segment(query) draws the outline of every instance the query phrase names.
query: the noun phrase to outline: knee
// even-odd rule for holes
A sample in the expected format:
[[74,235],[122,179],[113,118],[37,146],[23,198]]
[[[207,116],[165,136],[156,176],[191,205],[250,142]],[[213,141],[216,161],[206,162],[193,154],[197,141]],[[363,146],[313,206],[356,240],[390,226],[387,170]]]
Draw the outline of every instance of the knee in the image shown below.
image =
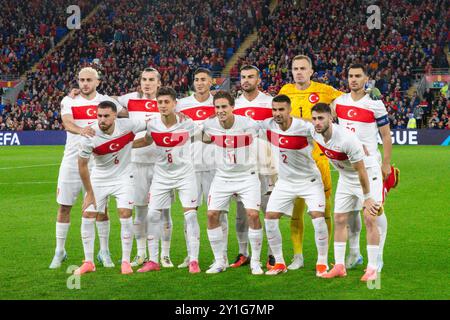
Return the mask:
[[158,210],[149,210],[148,212],[147,219],[148,223],[152,224],[156,224],[160,223],[161,219],[161,212]]
[[130,209],[118,209],[120,218],[122,219],[126,219],[131,217],[132,215],[132,210]]
[[60,206],[58,210],[58,214],[59,218],[69,218],[70,216],[71,208],[72,208],[71,206],[61,205]]
[[377,227],[376,220],[376,216],[373,216],[367,213],[365,213],[364,216],[364,222],[366,226],[366,228],[370,229],[376,227]]
[[99,221],[108,221],[109,219],[109,217],[105,214],[97,214],[96,216],[96,220]]
[[275,212],[266,212],[265,217],[265,219],[274,220],[274,219],[278,219],[280,218],[280,214]]
[[334,219],[336,229],[337,228],[345,228],[347,225],[347,218],[345,214],[335,214]]
[[208,211],[207,213],[208,221],[213,222],[217,222],[217,223],[219,222],[219,218],[220,212],[218,211]]
[[98,221],[102,221],[103,220],[98,220],[98,216],[102,216],[100,215],[96,212],[83,212],[82,215],[83,218],[92,219],[94,219]]

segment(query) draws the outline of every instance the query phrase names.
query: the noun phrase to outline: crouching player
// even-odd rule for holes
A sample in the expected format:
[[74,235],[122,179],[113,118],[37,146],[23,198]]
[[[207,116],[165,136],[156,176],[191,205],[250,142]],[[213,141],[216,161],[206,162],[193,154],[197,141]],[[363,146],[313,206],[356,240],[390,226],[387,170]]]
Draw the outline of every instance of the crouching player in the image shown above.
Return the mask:
[[315,232],[315,239],[318,255],[316,266],[316,275],[320,276],[327,272],[328,232],[325,217],[325,196],[323,184],[320,173],[311,154],[313,147],[312,132],[312,125],[308,122],[291,116],[291,99],[285,95],[278,95],[272,101],[272,110],[273,118],[267,119],[260,125],[267,133],[267,137],[272,146],[273,154],[279,156],[279,177],[271,194],[268,203],[265,218],[266,231],[269,245],[272,250],[276,262],[274,267],[265,273],[269,275],[276,275],[287,271],[282,251],[282,239],[279,227],[279,220],[283,214],[291,217],[295,199],[299,198],[304,199],[308,207],[308,211],[311,216]]
[[[85,258],[81,267],[75,270],[74,274],[78,275],[95,271],[95,266],[93,262],[95,235],[95,221],[98,214],[104,214],[109,196],[115,196],[121,225],[122,257],[121,274],[133,274],[130,262],[130,256],[132,247],[133,235],[132,211],[133,205],[133,194],[132,173],[130,164],[132,143],[136,133],[146,129],[146,122],[142,120],[116,119],[117,115],[116,105],[109,101],[102,101],[97,108],[97,116],[98,124],[92,125],[96,135],[92,137],[84,137],[81,141],[78,162],[80,176],[86,192],[82,209],[82,215],[81,234]],[[95,164],[91,174],[89,174],[88,165],[90,155],[94,156]]]
[[[367,243],[368,265],[365,273],[360,281],[376,280],[377,276],[377,260],[379,248],[380,235],[377,226],[376,220],[380,210],[382,200],[378,194],[372,195],[371,190],[377,188],[372,185],[365,167],[364,160],[365,154],[363,146],[355,134],[343,127],[332,123],[332,117],[329,105],[322,103],[318,103],[312,109],[313,137],[319,147],[339,173],[339,178],[335,198],[335,211],[334,215],[335,227],[334,243],[335,265],[331,271],[323,275],[323,278],[346,277],[345,255],[347,236],[347,220],[350,213],[363,209],[364,220],[367,230]],[[374,183],[381,183],[381,179],[377,179]]]

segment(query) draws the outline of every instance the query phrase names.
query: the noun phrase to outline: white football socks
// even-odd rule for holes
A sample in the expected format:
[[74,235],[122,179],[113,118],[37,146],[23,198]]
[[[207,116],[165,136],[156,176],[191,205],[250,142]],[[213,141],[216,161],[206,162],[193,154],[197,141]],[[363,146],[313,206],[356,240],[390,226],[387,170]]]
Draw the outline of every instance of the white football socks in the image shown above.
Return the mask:
[[109,252],[109,245],[110,225],[110,220],[106,220],[108,221],[96,221],[97,230],[100,244],[100,251]]
[[172,233],[173,225],[171,215],[171,210],[169,209],[163,209],[162,211],[161,224],[161,255],[162,257],[166,256],[170,257],[170,250]]
[[359,256],[361,255],[360,250],[360,235],[362,226],[361,217],[359,211],[354,211],[348,214],[348,226],[349,226],[348,230],[349,250],[351,255],[355,256]]
[[220,219],[220,224],[222,229],[223,237],[223,255],[226,259],[227,255],[228,243],[228,215],[226,211],[221,211],[219,219]]
[[368,265],[367,266],[373,269],[377,269],[378,267],[378,261],[379,245],[367,245],[368,263]]
[[281,233],[279,227],[279,219],[265,219],[265,223],[266,231],[268,242],[275,258],[276,262],[276,263],[280,263],[285,264],[284,257],[283,259],[282,244],[282,238]]
[[85,257],[85,261],[89,261],[94,262],[94,254],[95,232],[95,218],[84,218],[83,216],[81,226],[81,234],[83,246]]
[[186,212],[185,212],[184,216],[186,224],[187,234],[188,239],[189,237],[189,242],[190,250],[189,248],[190,255],[189,257],[190,261],[198,261],[199,250],[200,240],[200,229],[197,218],[197,210],[191,210]]
[[328,265],[328,231],[324,216],[319,218],[312,219],[313,224],[315,232],[315,241],[318,253],[317,264],[324,265]]
[[136,240],[137,250],[137,255],[141,257],[146,256],[147,240],[146,232],[147,226],[147,222],[148,206],[135,206],[135,216],[133,225],[134,235]]
[[159,254],[159,243],[161,227],[161,214],[159,210],[149,209],[147,217],[147,236],[149,256],[149,260],[158,263],[159,261],[158,252]]
[[208,229],[207,232],[210,243],[214,256],[216,262],[219,263],[225,264],[224,258],[223,255],[223,233],[222,228],[220,225],[219,227],[212,229]]
[[70,223],[64,223],[56,222],[56,243],[55,254],[59,256],[63,255],[65,251],[65,243],[70,225]]
[[380,234],[379,251],[379,256],[381,261],[383,261],[383,254],[387,233],[388,224],[386,215],[384,212],[383,214],[377,217],[376,220],[378,229]]
[[130,258],[131,254],[133,239],[133,222],[131,217],[127,218],[120,218],[121,227],[121,231],[122,253],[122,262],[130,262]]
[[345,265],[345,256],[346,246],[346,242],[334,242],[334,249],[335,263],[336,265],[339,264]]
[[242,202],[238,201],[237,203],[236,218],[236,232],[238,241],[239,249],[239,253],[242,254],[247,257],[249,256],[248,245],[248,223],[247,214]]
[[251,260],[252,264],[260,262],[260,258],[262,245],[263,237],[263,230],[262,228],[258,229],[255,229],[249,228],[248,236],[251,248]]

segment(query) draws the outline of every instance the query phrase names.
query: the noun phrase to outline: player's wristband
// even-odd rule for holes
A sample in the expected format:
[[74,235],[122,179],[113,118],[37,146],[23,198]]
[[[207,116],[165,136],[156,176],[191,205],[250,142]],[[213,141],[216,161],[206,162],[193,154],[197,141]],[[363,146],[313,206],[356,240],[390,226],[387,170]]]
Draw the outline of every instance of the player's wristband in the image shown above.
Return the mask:
[[365,194],[362,196],[364,196],[364,200],[366,200],[370,198],[371,198],[371,197],[370,193]]

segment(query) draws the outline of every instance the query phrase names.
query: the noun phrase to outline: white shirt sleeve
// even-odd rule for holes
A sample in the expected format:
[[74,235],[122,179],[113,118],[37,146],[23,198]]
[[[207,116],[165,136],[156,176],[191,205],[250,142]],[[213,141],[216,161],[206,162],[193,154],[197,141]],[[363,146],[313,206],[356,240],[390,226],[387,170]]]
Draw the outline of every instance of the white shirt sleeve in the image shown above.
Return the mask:
[[378,127],[381,127],[387,124],[389,124],[388,114],[386,108],[384,104],[381,100],[377,100],[372,102],[372,110],[373,110],[376,121]]
[[80,144],[79,155],[80,157],[89,159],[91,155],[94,148],[94,146],[92,138],[84,137],[81,138]]
[[147,126],[148,122],[144,120],[129,119],[132,121],[132,129],[133,133],[142,132],[140,131],[145,131],[147,130]]
[[65,96],[61,102],[61,116],[68,115],[66,114],[73,115],[71,107],[69,103],[69,102],[71,98],[66,96],[66,98]]
[[118,97],[118,101],[121,106],[125,108],[127,108],[128,103],[129,99],[129,94],[126,94]]

